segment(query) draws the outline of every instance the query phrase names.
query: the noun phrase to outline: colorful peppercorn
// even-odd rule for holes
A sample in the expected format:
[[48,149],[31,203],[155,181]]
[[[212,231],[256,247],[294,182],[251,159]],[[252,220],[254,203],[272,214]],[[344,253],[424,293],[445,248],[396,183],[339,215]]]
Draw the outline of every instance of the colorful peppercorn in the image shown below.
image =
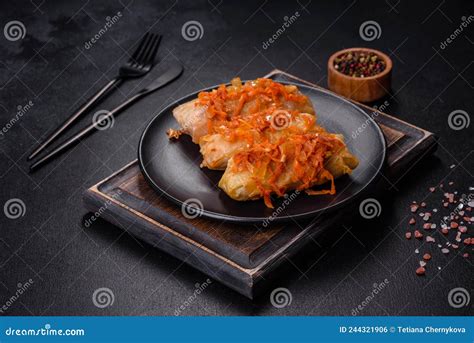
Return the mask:
[[362,78],[367,77],[373,76],[378,74],[385,70],[386,66],[385,61],[376,54],[371,52],[358,51],[354,52],[348,52],[341,55],[335,58],[334,63],[334,68],[340,72],[344,74],[349,76]]

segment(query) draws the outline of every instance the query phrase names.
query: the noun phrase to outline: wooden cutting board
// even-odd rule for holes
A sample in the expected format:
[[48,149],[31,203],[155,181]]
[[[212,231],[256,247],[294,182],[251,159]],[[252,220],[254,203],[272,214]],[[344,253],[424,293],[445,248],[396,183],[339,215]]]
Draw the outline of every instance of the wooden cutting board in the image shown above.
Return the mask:
[[[315,235],[331,225],[337,225],[337,217],[333,215],[329,218],[322,216],[301,222],[291,222],[266,226],[236,224],[203,218],[187,219],[182,215],[180,207],[167,200],[152,190],[143,177],[135,160],[84,192],[84,203],[86,208],[144,241],[174,256],[251,299],[270,284],[278,268],[282,267],[286,259],[297,252]],[[436,148],[436,137],[429,132],[362,104],[356,103],[380,125],[387,141],[387,165],[383,175],[394,178],[399,177],[402,171]],[[309,85],[316,88],[321,87],[276,69],[275,70],[265,76],[278,81],[285,80]]]

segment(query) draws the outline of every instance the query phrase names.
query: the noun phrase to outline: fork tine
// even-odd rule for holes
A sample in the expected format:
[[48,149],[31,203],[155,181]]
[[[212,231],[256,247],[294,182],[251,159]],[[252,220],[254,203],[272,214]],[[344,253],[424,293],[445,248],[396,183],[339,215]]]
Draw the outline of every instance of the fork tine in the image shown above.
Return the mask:
[[139,55],[142,53],[148,43],[150,35],[150,34],[148,31],[143,37],[140,42],[138,46],[129,60],[130,63],[135,63],[138,59]]
[[154,40],[155,36],[154,34],[149,34],[148,38],[144,46],[141,50],[135,61],[135,62],[138,66],[142,66],[144,58],[149,50]]
[[138,61],[140,65],[143,65],[145,62],[145,58],[148,53],[153,46],[153,45],[155,42],[155,37],[157,37],[153,34],[152,33],[149,41],[148,41],[146,46],[145,48],[140,55],[139,61]]
[[159,47],[161,40],[161,35],[157,35],[157,38],[154,43],[152,48],[145,58],[145,64],[153,65],[157,51]]
[[137,61],[139,66],[142,67],[144,66],[146,59],[146,57],[151,49],[152,49],[155,42],[157,36],[154,34],[149,35],[151,36],[148,42],[147,41],[147,45],[140,55]]

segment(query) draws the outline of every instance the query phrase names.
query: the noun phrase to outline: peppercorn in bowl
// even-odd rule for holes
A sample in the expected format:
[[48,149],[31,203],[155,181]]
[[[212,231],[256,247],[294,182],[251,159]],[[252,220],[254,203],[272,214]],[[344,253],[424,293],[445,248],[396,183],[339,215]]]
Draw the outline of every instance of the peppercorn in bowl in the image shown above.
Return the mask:
[[331,56],[328,62],[328,85],[329,89],[341,95],[354,100],[367,103],[377,100],[385,96],[390,91],[391,81],[392,61],[387,55],[377,50],[359,47],[342,50],[335,53]]

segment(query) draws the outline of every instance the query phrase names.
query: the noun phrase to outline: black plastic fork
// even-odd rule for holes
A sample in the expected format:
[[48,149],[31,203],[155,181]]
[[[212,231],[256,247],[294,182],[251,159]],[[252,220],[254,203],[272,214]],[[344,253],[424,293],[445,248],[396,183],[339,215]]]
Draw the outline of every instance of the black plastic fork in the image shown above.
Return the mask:
[[155,58],[161,39],[160,35],[150,33],[146,33],[144,37],[143,37],[134,53],[126,63],[120,67],[118,76],[113,79],[109,82],[98,92],[87,101],[54,131],[28,156],[28,160],[30,160],[36,156],[42,151],[74,122],[89,109],[96,104],[112,89],[117,86],[123,81],[127,79],[141,77],[148,73],[153,67]]

